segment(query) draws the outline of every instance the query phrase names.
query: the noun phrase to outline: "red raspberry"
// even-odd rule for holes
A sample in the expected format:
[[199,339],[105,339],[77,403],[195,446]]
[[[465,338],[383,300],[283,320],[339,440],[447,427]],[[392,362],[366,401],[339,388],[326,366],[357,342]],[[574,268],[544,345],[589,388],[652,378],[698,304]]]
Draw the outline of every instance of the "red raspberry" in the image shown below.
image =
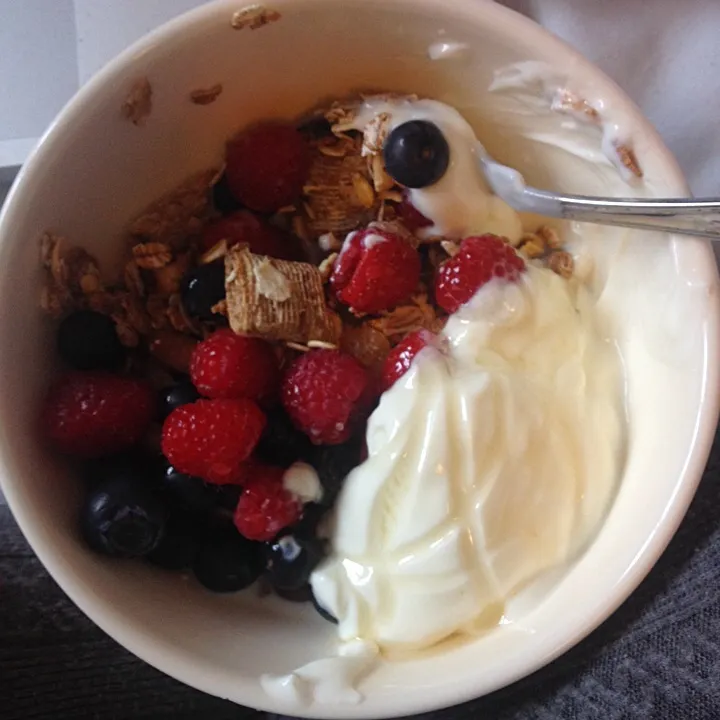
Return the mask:
[[264,340],[238,335],[229,329],[220,329],[198,344],[193,351],[190,364],[190,374],[192,382],[201,394],[210,398],[239,398],[244,397],[257,400],[269,398],[279,389],[280,379],[278,359],[271,345]]
[[494,278],[501,278],[510,281],[516,281],[525,268],[525,263],[508,243],[498,236],[488,234],[480,236],[468,237],[462,241],[459,251],[456,255],[444,262],[437,272],[435,280],[435,300],[447,313],[452,313],[471,299],[478,289]]
[[401,377],[406,373],[416,355],[424,348],[428,346],[438,346],[439,340],[436,335],[426,330],[420,330],[409,335],[391,350],[385,361],[383,369],[383,387],[386,391]]
[[282,530],[298,521],[302,514],[302,504],[294,495],[283,487],[282,481],[285,470],[277,467],[255,466],[252,477],[247,481],[234,514],[234,523],[240,533],[250,540],[263,541],[270,541]]
[[250,209],[261,212],[273,212],[286,205],[293,203],[300,195],[308,173],[310,164],[310,154],[305,139],[293,126],[280,123],[264,123],[247,129],[228,143],[226,157],[226,175],[229,187],[234,196]]
[[226,217],[217,220],[209,224],[204,230],[200,243],[203,250],[208,251],[222,240],[226,240],[229,247],[242,243],[247,244],[252,253],[292,261],[298,261],[304,259],[302,249],[299,240],[292,235],[262,220],[246,210],[240,210]]
[[365,230],[349,234],[334,267],[330,283],[339,300],[357,313],[376,313],[390,309],[408,299],[416,289],[420,280],[421,263],[419,255],[406,239],[385,229],[370,227]]
[[42,416],[44,434],[58,450],[64,453],[84,458],[93,458],[111,454],[127,449],[139,441],[149,427],[155,411],[155,396],[150,386],[142,381],[101,372],[72,372],[59,379],[51,388],[45,401]]
[[307,434],[315,444],[339,444],[348,440],[367,410],[371,397],[370,380],[365,370],[353,357],[338,351],[316,350],[305,354],[295,360],[288,370],[282,384],[282,400],[287,413],[298,428]]
[[399,219],[408,230],[413,233],[419,229],[433,225],[433,222],[422,214],[410,201],[406,193],[404,193],[402,202],[397,205],[397,211]]
[[176,408],[165,420],[162,437],[162,452],[177,471],[217,484],[240,484],[245,476],[244,461],[251,455],[262,433],[266,422],[265,415],[253,401],[244,398],[232,399],[201,400]]

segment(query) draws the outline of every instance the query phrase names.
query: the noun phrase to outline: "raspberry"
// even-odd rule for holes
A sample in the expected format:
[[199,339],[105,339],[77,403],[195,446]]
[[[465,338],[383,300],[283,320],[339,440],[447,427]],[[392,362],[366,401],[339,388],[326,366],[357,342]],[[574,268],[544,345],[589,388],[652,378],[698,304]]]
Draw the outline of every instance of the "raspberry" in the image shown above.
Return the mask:
[[250,209],[261,212],[273,212],[295,201],[301,193],[310,165],[310,154],[305,139],[292,125],[277,123],[264,123],[244,131],[228,143],[226,157],[226,176],[231,192]]
[[177,408],[165,419],[162,436],[162,451],[175,470],[217,484],[240,484],[245,477],[244,461],[251,455],[265,426],[265,415],[253,401],[243,398],[233,399],[200,400]]
[[190,374],[192,382],[201,394],[210,398],[238,398],[265,399],[273,395],[279,387],[280,377],[277,357],[271,345],[260,339],[238,335],[229,329],[220,329],[198,344],[192,354],[190,365]]
[[494,278],[499,278],[514,282],[525,269],[525,264],[512,247],[498,236],[487,234],[486,235],[469,237],[463,240],[458,253],[446,261],[438,270],[435,280],[435,300],[447,313],[452,313],[472,298],[479,288]]
[[303,355],[293,362],[284,378],[281,391],[283,405],[296,427],[306,433],[315,444],[341,444],[349,438],[358,424],[363,420],[371,399],[370,380],[364,368],[352,357],[339,351],[317,350]]
[[438,338],[431,332],[424,330],[420,330],[409,335],[401,342],[392,349],[386,359],[383,369],[383,387],[386,391],[401,377],[407,372],[415,356],[423,349],[428,346],[432,346],[438,344]]
[[420,279],[421,263],[419,255],[406,239],[385,229],[373,227],[349,235],[346,239],[331,276],[331,285],[339,300],[357,313],[376,313],[390,309],[408,299],[416,289]]
[[422,228],[432,226],[433,222],[422,214],[410,201],[406,193],[404,193],[402,202],[397,205],[397,213],[399,218],[405,227],[412,233]]
[[45,401],[42,416],[42,423],[45,436],[60,452],[84,458],[96,458],[125,450],[139,441],[149,426],[155,411],[155,397],[151,388],[146,382],[102,372],[71,372],[58,380],[51,388]]
[[302,505],[297,498],[283,487],[282,479],[285,471],[281,468],[266,466],[255,466],[252,478],[247,481],[234,514],[234,523],[240,533],[248,539],[259,541],[270,541],[282,530],[298,521],[302,514]]
[[226,240],[229,247],[242,243],[247,244],[252,253],[292,261],[298,261],[304,259],[299,240],[292,235],[262,220],[246,210],[241,210],[211,223],[204,230],[200,243],[203,250],[208,251],[222,240]]

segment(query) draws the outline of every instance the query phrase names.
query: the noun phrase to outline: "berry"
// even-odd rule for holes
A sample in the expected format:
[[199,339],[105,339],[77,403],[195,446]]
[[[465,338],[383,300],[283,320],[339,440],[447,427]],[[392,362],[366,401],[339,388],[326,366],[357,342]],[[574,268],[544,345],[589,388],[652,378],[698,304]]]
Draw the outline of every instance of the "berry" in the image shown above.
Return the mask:
[[200,515],[208,513],[214,509],[218,500],[218,491],[222,486],[206,483],[202,479],[179,472],[172,465],[168,465],[162,476],[162,485],[170,499],[178,506],[191,513]]
[[406,239],[397,234],[380,227],[371,227],[365,230],[353,233],[348,236],[334,267],[330,282],[339,300],[357,313],[377,313],[389,309],[409,299],[418,286],[421,269],[421,262],[419,254]]
[[276,594],[281,598],[290,602],[299,603],[312,602],[312,591],[309,584],[307,584],[299,588],[291,590],[275,587],[273,588]]
[[404,187],[421,188],[430,186],[438,182],[446,173],[450,160],[450,149],[446,139],[440,129],[433,123],[422,120],[414,120],[402,124],[393,129],[386,140],[383,149],[384,162],[389,175]]
[[362,454],[365,444],[363,434],[358,434],[343,444],[318,447],[312,463],[316,470],[323,488],[322,504],[326,506],[332,506],[339,493],[346,478],[349,474],[362,460]]
[[162,421],[175,409],[180,406],[192,403],[199,399],[200,395],[194,385],[188,381],[182,381],[174,385],[162,389],[159,394],[159,416]]
[[401,222],[409,231],[413,233],[422,228],[432,226],[433,222],[422,214],[409,200],[407,193],[404,193],[402,202],[397,205],[397,213]]
[[266,545],[267,572],[272,585],[276,589],[287,591],[294,591],[299,590],[307,586],[312,572],[323,558],[325,554],[325,543],[319,538],[295,532],[284,532]]
[[507,281],[516,281],[525,268],[525,263],[510,245],[497,235],[486,235],[469,237],[463,240],[456,255],[444,262],[437,272],[435,280],[435,300],[447,313],[452,313],[472,298],[479,288],[494,278],[503,279]]
[[198,547],[193,564],[193,571],[198,581],[206,588],[214,592],[222,593],[239,591],[250,586],[259,578],[264,568],[263,546],[250,541],[239,534],[230,526],[216,529],[205,536]]
[[437,338],[430,331],[422,330],[410,334],[390,351],[385,361],[383,369],[383,387],[385,391],[407,372],[415,356],[424,348],[437,343]]
[[232,193],[230,189],[226,173],[223,173],[219,179],[212,187],[212,201],[215,209],[223,215],[227,215],[241,209],[242,205],[235,197]]
[[213,313],[212,308],[218,303],[225,298],[225,277],[224,260],[222,259],[196,267],[182,278],[180,291],[183,307],[189,315],[206,321],[219,320],[223,317]]
[[292,261],[303,260],[303,253],[299,239],[287,232],[257,217],[247,210],[241,210],[228,216],[215,221],[206,227],[201,238],[201,246],[204,251],[209,250],[222,240],[226,240],[229,248],[241,243],[247,244],[251,253]]
[[165,523],[165,509],[149,487],[137,480],[129,478],[122,479],[118,478],[101,482],[87,496],[81,510],[81,531],[86,542],[94,550],[103,554],[118,557],[137,557],[147,554],[157,546],[163,534]]
[[320,604],[315,595],[313,593],[311,600],[314,607],[320,616],[327,621],[333,624],[338,624],[338,620]]
[[303,135],[290,125],[279,123],[263,123],[244,131],[228,143],[226,155],[226,173],[230,189],[237,199],[249,208],[259,212],[273,212],[295,201],[301,193],[310,165],[309,149]]
[[71,372],[59,379],[51,388],[45,401],[42,416],[42,424],[45,436],[62,453],[85,458],[99,457],[119,452],[132,446],[140,440],[148,428],[155,413],[155,396],[150,386],[142,381],[101,372]]
[[295,496],[283,487],[282,479],[285,469],[268,466],[259,466],[254,469],[252,477],[246,481],[243,493],[240,497],[234,516],[235,526],[242,535],[251,540],[266,541],[273,539],[280,531],[292,525],[300,519],[302,512],[302,506]]
[[198,541],[197,533],[186,517],[177,514],[168,518],[163,536],[155,548],[145,557],[149,562],[164,569],[176,571],[189,569],[192,565],[197,551]]
[[162,438],[162,451],[172,466],[181,473],[201,478],[208,482],[222,484],[241,483],[245,476],[244,462],[254,450],[265,425],[265,415],[252,400],[244,399],[230,399],[207,400],[201,399],[194,403],[176,408],[164,422]]
[[91,310],[79,310],[69,315],[60,323],[57,336],[58,351],[62,359],[75,370],[115,370],[122,366],[125,356],[125,351],[118,337],[114,321],[107,316]]
[[296,426],[308,435],[314,444],[339,444],[348,439],[356,427],[364,418],[370,401],[370,382],[367,372],[353,357],[339,351],[317,350],[305,354],[296,359],[287,371],[282,387],[282,401],[286,411]]
[[275,408],[267,413],[267,424],[256,449],[255,454],[261,461],[285,468],[300,460],[307,460],[312,456],[313,446],[306,434],[297,429],[283,408]]
[[196,346],[191,359],[190,372],[192,382],[202,395],[212,398],[234,398],[247,397],[253,399],[263,399],[272,396],[278,389],[280,380],[278,360],[272,346],[264,340],[238,335],[229,329],[220,329]]

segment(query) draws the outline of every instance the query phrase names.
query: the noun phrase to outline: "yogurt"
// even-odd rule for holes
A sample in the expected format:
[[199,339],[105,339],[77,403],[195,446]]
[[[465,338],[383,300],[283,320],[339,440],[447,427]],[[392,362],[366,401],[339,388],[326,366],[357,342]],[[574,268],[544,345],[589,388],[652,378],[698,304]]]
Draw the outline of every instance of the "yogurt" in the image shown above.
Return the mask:
[[416,358],[408,373],[385,393],[367,428],[368,459],[349,475],[338,503],[332,555],[313,575],[312,586],[318,601],[338,619],[340,640],[369,639],[385,649],[422,649],[456,633],[474,634],[499,623],[506,601],[544,571],[568,563],[597,529],[611,499],[622,463],[624,428],[620,364],[614,344],[603,335],[588,291],[582,285],[570,283],[544,268],[529,266],[517,284],[493,280],[451,318],[444,332],[447,349],[426,348]]

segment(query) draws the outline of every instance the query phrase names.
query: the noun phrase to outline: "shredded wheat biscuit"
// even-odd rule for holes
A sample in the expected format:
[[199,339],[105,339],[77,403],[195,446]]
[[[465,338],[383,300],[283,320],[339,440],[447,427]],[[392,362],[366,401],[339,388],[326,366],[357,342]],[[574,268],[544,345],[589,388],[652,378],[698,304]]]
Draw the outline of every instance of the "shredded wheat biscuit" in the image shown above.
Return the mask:
[[230,327],[237,333],[258,336],[266,339],[305,343],[314,340],[336,343],[338,339],[337,329],[326,307],[321,275],[317,267],[306,263],[293,262],[273,259],[272,263],[277,272],[285,277],[290,293],[286,300],[277,300],[262,294],[256,276],[256,269],[269,261],[265,256],[254,255],[244,246],[236,246],[225,256],[226,284],[226,297]]

